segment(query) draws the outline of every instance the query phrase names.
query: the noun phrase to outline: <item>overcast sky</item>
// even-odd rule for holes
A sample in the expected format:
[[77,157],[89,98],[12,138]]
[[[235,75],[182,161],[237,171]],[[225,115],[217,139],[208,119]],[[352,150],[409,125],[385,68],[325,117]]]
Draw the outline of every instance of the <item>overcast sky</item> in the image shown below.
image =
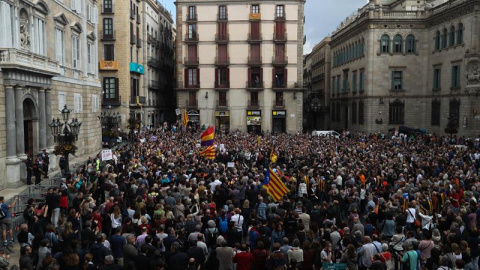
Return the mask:
[[[355,12],[359,8],[366,4],[369,0],[306,0],[305,11],[306,20],[305,27],[305,33],[307,37],[307,41],[304,48],[304,54],[310,53],[313,46],[319,42],[325,37],[331,34],[342,21],[348,16]],[[175,20],[175,9],[174,0],[158,0],[163,4],[166,9],[170,11]]]

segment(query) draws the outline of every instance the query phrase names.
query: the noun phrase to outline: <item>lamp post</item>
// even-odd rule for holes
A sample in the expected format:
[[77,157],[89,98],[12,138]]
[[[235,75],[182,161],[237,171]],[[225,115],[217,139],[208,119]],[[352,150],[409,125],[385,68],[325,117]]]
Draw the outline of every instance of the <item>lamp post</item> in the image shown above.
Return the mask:
[[98,117],[100,121],[102,129],[102,143],[106,141],[109,148],[113,147],[112,142],[113,140],[115,142],[118,135],[117,129],[121,121],[121,117],[118,112],[113,114],[110,110],[112,106],[108,106],[108,112],[102,112]]
[[78,141],[78,136],[82,123],[76,118],[71,119],[70,123],[68,123],[70,113],[72,110],[68,109],[66,104],[63,109],[60,111],[62,115],[62,122],[59,117],[58,119],[53,118],[51,123],[49,123],[54,141],[57,145],[55,146],[54,153],[56,155],[64,155],[65,161],[65,173],[69,173],[69,154],[75,154],[77,147],[75,146],[75,142]]
[[312,119],[312,127],[315,131],[316,128],[317,120],[317,112],[320,110],[321,106],[320,99],[319,101],[318,97],[314,97],[311,102],[310,104],[310,108],[314,115],[314,116]]

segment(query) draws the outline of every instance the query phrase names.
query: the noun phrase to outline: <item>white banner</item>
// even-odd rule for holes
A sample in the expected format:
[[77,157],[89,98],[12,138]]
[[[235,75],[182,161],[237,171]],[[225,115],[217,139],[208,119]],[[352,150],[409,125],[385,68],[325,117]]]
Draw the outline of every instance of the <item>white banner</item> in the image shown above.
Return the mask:
[[102,155],[102,161],[104,161],[111,160],[113,157],[112,150],[110,149],[106,150],[102,150],[101,157]]

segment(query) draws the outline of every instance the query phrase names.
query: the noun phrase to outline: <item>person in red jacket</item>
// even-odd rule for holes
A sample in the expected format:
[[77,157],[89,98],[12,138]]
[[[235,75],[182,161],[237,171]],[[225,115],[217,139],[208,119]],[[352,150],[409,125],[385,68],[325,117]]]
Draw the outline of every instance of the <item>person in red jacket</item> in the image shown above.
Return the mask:
[[251,269],[251,265],[254,261],[254,258],[246,244],[242,244],[240,248],[240,252],[238,252],[234,257],[232,262],[237,263],[237,270],[249,270]]

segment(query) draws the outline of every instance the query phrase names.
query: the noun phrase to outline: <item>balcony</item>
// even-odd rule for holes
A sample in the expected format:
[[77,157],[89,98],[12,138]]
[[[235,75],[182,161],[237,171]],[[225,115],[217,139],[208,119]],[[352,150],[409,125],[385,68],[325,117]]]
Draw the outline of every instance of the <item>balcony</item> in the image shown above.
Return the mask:
[[101,34],[101,39],[104,41],[115,41],[116,37],[116,35],[115,31],[103,31],[102,29]]
[[229,34],[225,34],[224,33],[220,34],[215,34],[215,42],[218,43],[222,44],[223,43],[228,43],[229,41]]
[[230,82],[228,81],[215,81],[215,89],[226,89],[230,88]]
[[199,64],[199,58],[197,57],[185,57],[184,60],[184,65],[187,66],[198,66]]
[[285,101],[284,99],[280,99],[280,100],[275,99],[273,102],[273,104],[274,108],[281,109],[285,108]]
[[197,13],[187,13],[187,21],[189,22],[193,22],[197,21]]
[[118,61],[99,61],[99,70],[115,71],[118,70]]
[[121,106],[121,96],[117,96],[116,98],[108,98],[108,99],[104,97],[102,100],[102,106]]
[[130,106],[142,106],[146,104],[146,100],[145,96],[131,96],[130,102]]
[[178,81],[177,84],[177,88],[180,89],[190,89],[195,90],[199,88],[200,88],[200,82],[189,83],[188,81],[184,82],[185,81]]
[[142,38],[141,40],[138,36],[137,39],[136,44],[138,48],[141,48],[142,46]]
[[160,61],[152,57],[150,57],[147,63],[147,65],[158,68],[160,68],[161,65]]
[[261,20],[261,13],[250,13],[249,16],[249,20]]
[[275,21],[278,22],[286,21],[286,13],[284,12],[280,13],[276,13],[275,16]]
[[260,107],[260,101],[258,100],[248,100],[248,109],[259,109]]
[[276,56],[272,57],[272,65],[275,66],[284,66],[288,64],[288,57],[284,56],[283,57],[279,56]]
[[131,33],[130,36],[130,44],[136,44],[137,39],[136,35]]
[[260,33],[253,33],[255,34],[249,33],[248,38],[248,42],[251,43],[258,43],[262,42],[262,34]]
[[108,7],[108,8],[104,6],[103,7],[102,14],[114,14],[113,6]]
[[250,56],[248,59],[248,65],[253,66],[258,66],[262,64],[262,58],[261,56],[257,57]]
[[263,89],[264,87],[264,82],[262,81],[257,82],[253,81],[247,81],[246,86],[248,87],[246,88],[252,90],[259,89]]
[[15,68],[31,70],[35,70],[38,72],[51,75],[60,75],[60,70],[59,63],[44,56],[37,55],[32,53],[19,50],[12,48],[0,48],[0,69],[7,68]]
[[275,43],[285,43],[287,41],[288,37],[287,33],[285,32],[283,33],[274,33],[273,35],[273,39]]
[[159,81],[151,80],[150,80],[148,85],[149,89],[153,89],[158,90],[161,88],[161,85]]
[[217,16],[217,21],[227,21],[228,19],[228,14],[226,13],[222,14],[218,13]]
[[228,66],[230,63],[230,58],[228,57],[216,57],[215,60],[215,65],[220,66]]
[[217,109],[223,109],[228,108],[228,100],[224,99],[226,100],[218,99],[216,105],[217,103]]
[[198,107],[198,103],[197,99],[189,100],[191,99],[187,100],[186,101],[186,108],[191,109],[197,109]]
[[185,42],[188,43],[198,43],[199,39],[198,37],[198,33],[194,32],[196,33],[192,33],[185,35]]
[[[283,80],[274,80],[272,83],[272,88],[285,88],[287,87],[287,83],[282,79]],[[283,76],[283,75],[284,74],[280,75]]]

